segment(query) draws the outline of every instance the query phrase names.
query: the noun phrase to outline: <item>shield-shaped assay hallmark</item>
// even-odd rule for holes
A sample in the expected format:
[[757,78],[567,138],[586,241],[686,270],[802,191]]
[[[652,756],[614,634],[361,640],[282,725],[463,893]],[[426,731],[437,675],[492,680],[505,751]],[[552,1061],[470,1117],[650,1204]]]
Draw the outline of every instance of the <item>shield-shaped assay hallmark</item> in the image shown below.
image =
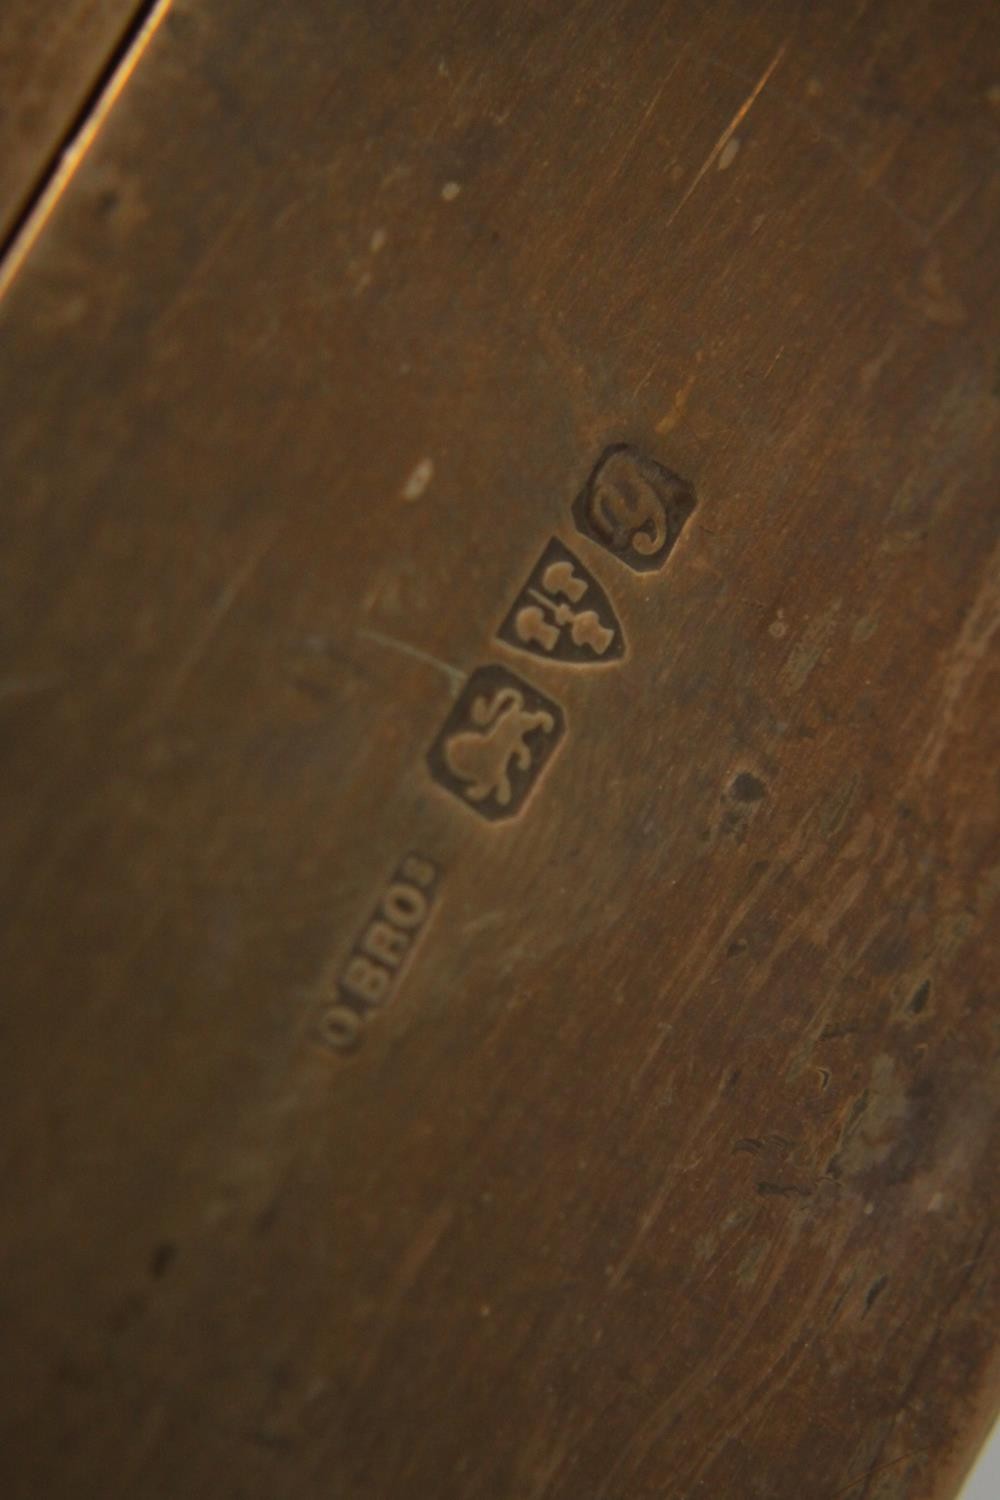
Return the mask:
[[623,632],[607,593],[567,546],[553,537],[546,547],[497,632],[499,640],[514,648],[563,665],[594,666],[618,661],[624,653]]

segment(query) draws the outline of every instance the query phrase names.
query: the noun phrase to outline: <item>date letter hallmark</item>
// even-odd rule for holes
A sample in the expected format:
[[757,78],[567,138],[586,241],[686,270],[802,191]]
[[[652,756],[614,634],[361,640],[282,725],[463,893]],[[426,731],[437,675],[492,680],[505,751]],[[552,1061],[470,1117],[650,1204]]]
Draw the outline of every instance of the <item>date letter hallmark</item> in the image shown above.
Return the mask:
[[413,852],[404,858],[387,886],[376,909],[353,948],[336,981],[338,999],[321,1018],[320,1031],[323,1041],[338,1051],[351,1051],[361,1042],[367,1013],[384,1005],[393,992],[430,915],[435,898],[440,872],[432,860]]
[[634,572],[649,572],[661,569],[695,507],[695,494],[690,485],[666,468],[627,445],[617,444],[606,449],[573,506],[574,521],[581,534],[604,548]]
[[559,744],[565,729],[565,716],[557,703],[500,665],[480,666],[471,676],[426,756],[433,780],[487,820],[493,822],[517,816]]
[[607,593],[563,543],[553,537],[548,544],[523,589],[497,632],[499,640],[515,648],[564,665],[595,665],[615,662],[623,656],[624,644],[622,631]]

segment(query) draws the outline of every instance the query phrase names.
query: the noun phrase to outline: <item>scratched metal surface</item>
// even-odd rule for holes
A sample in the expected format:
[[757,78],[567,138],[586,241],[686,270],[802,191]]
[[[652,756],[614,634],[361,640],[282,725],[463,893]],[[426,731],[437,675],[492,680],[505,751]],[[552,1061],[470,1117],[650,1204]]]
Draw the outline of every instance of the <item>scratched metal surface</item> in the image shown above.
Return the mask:
[[[3,1469],[5,1496],[460,1497],[946,1500],[996,1410],[997,621],[997,11],[989,4],[762,5],[308,3],[187,0],[173,5],[0,301],[3,797]],[[433,776],[426,755],[478,669],[489,697],[505,669],[558,706],[566,733],[513,815],[492,822]],[[572,506],[603,450],[623,442],[692,483],[698,502],[664,568],[638,574],[576,530]],[[538,662],[495,637],[553,535],[603,589],[627,648],[612,664]],[[398,982],[367,1012],[360,1046],[338,1054],[322,1024],[369,929],[399,873],[431,894]]]
[[113,52],[141,7],[133,0],[61,0],[58,6],[39,4],[37,0],[5,0],[0,10],[0,244],[4,243],[48,168]]

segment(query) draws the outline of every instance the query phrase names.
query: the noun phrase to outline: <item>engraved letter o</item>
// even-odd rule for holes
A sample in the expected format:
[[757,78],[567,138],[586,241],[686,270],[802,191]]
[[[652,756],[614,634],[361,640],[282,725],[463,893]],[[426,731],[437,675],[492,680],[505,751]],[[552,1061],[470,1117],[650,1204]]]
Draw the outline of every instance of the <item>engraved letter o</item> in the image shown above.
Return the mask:
[[355,1010],[345,1004],[338,1004],[328,1009],[321,1021],[320,1028],[322,1038],[327,1044],[340,1051],[352,1050],[359,1043],[362,1029],[362,1019]]

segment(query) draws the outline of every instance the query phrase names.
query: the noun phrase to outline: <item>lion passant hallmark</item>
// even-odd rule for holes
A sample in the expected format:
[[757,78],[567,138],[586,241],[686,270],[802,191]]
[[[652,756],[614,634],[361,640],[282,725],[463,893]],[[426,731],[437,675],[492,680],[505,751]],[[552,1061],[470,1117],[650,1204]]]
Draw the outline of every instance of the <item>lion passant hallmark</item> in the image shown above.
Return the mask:
[[[432,782],[456,805],[493,827],[518,820],[564,743],[569,725],[564,710],[553,694],[499,661],[487,661],[473,669],[425,755]],[[607,587],[561,537],[552,536],[509,605],[494,636],[500,648],[517,654],[519,670],[526,658],[550,672],[611,669],[627,655],[625,635]],[[635,574],[651,574],[662,569],[697,501],[691,485],[627,444],[606,447],[571,508],[578,535]],[[443,872],[437,860],[412,852],[401,861],[335,978],[336,999],[327,1008],[320,1026],[320,1038],[337,1051],[352,1051],[361,1042],[367,1017],[390,1001],[430,918]]]
[[472,674],[427,756],[433,778],[490,822],[515,816],[521,809],[543,769],[555,751],[565,730],[563,710],[552,700],[502,666],[482,666]]

